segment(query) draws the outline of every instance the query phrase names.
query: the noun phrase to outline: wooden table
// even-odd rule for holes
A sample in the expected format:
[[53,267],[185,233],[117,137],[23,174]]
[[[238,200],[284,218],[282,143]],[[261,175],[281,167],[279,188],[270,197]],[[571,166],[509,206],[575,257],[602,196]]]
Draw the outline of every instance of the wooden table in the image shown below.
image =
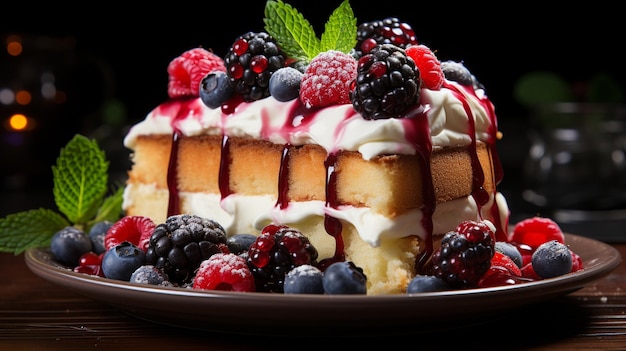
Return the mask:
[[[25,264],[23,255],[0,253],[0,260],[0,350],[106,350],[110,349],[137,350],[259,350],[296,349],[326,350],[349,344],[349,350],[371,346],[374,342],[385,345],[385,349],[409,348],[419,350],[459,348],[489,350],[527,349],[544,350],[594,350],[599,349],[626,350],[626,265],[624,261],[612,272],[584,288],[569,295],[522,308],[468,327],[397,337],[385,337],[380,340],[366,336],[345,340],[329,338],[302,338],[224,335],[194,331],[160,325],[135,318],[111,307],[44,280],[32,273]],[[612,244],[626,258],[626,243]]]

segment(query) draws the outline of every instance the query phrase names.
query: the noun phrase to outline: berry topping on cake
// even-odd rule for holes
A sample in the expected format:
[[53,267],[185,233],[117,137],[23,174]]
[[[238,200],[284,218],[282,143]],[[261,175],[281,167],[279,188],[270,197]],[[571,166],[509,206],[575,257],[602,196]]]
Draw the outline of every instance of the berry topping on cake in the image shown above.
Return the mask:
[[355,50],[357,58],[367,54],[376,46],[382,44],[392,44],[401,48],[405,48],[411,45],[418,44],[414,31],[410,25],[401,21],[393,16],[386,19],[362,23],[358,26],[357,37],[357,44]]
[[308,107],[321,107],[333,104],[350,104],[350,99],[349,93],[351,83],[356,77],[356,72],[357,62],[353,57],[345,53],[339,51],[331,50],[319,54],[312,60],[304,74],[300,88],[300,100]]
[[107,251],[113,247],[125,241],[131,242],[136,245],[145,252],[148,248],[150,236],[151,236],[155,228],[155,224],[150,218],[143,216],[125,216],[113,224],[109,229],[105,235],[104,243]]
[[486,222],[465,221],[457,226],[456,230],[446,233],[442,239],[440,248],[435,251],[432,256],[432,274],[446,281],[453,287],[476,287],[480,278],[486,273],[490,266],[492,257],[494,256],[495,234],[493,230]]
[[225,72],[217,71],[208,74],[202,79],[199,90],[199,96],[204,104],[211,108],[218,108],[228,100],[232,95],[234,91],[233,87],[230,84],[228,76]]
[[411,57],[419,71],[422,84],[425,88],[433,90],[438,90],[442,87],[444,80],[444,74],[441,68],[441,64],[429,47],[422,44],[418,45],[411,45],[405,49],[407,56]]
[[146,263],[163,270],[171,282],[182,285],[190,283],[196,270],[202,261],[217,253],[229,251],[226,244],[227,238],[225,230],[220,224],[215,221],[194,215],[183,214],[167,217],[166,222],[156,226],[149,240],[149,247],[146,253]]
[[243,257],[230,253],[217,253],[201,263],[196,274],[193,284],[193,289],[230,291],[249,292],[255,291],[255,286],[254,277],[248,267],[246,261]]
[[289,66],[290,67],[284,67],[278,70],[270,77],[269,88],[270,93],[276,100],[284,102],[292,100],[299,97],[300,93],[300,88],[303,76],[303,73],[297,69]]
[[195,48],[185,52],[181,55],[170,62],[167,69],[169,75],[168,90],[168,95],[172,98],[189,96],[194,97],[199,97],[199,88],[201,80],[210,72],[226,70],[223,59],[215,54],[203,48]]
[[249,248],[247,262],[255,278],[257,291],[274,292],[283,292],[285,276],[289,271],[298,266],[306,264],[313,265],[317,264],[318,253],[316,249],[305,235],[297,230],[286,226],[268,225],[261,232],[257,239]]
[[241,94],[245,101],[254,101],[269,96],[269,81],[272,73],[285,66],[286,57],[275,41],[272,36],[265,32],[249,32],[237,38],[224,58],[230,83],[234,88],[237,93]]
[[468,86],[472,86],[474,84],[474,80],[473,76],[469,70],[465,67],[463,63],[449,60],[441,62],[441,68],[444,74],[445,78],[449,80],[454,81],[462,85]]
[[402,114],[417,103],[419,99],[420,78],[419,73],[412,58],[408,57],[403,49],[390,44],[384,44],[375,47],[358,61],[356,84],[350,95],[353,106],[356,111],[362,114],[365,119],[380,119],[402,117]]

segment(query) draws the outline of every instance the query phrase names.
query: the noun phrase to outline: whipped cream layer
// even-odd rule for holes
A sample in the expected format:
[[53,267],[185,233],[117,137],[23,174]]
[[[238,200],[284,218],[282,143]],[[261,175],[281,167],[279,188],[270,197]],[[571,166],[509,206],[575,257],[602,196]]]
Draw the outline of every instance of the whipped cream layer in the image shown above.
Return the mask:
[[[260,139],[283,145],[296,145],[315,144],[322,146],[330,154],[340,150],[359,151],[366,160],[385,154],[415,154],[419,152],[430,152],[430,148],[465,146],[481,141],[491,146],[495,143],[497,127],[493,106],[482,91],[447,81],[440,90],[421,89],[420,103],[402,118],[367,120],[355,111],[351,104],[335,105],[308,111],[298,99],[281,103],[271,96],[257,101],[238,104],[232,113],[226,114],[220,109],[210,109],[199,98],[171,100],[162,104],[149,113],[145,119],[132,127],[124,140],[125,146],[132,150],[139,135],[172,134],[176,131],[184,136],[215,135]],[[376,247],[383,238],[397,238],[415,234],[426,239],[430,233],[419,225],[425,215],[420,208],[391,219],[375,213],[371,209],[348,206],[331,207],[321,201],[293,202],[283,209],[276,206],[276,200],[269,197],[252,198],[235,194],[222,197],[218,194],[181,194],[186,200],[185,211],[216,218],[231,234],[252,229],[260,230],[271,222],[293,225],[317,217],[330,216],[352,224],[367,243]],[[432,215],[433,233],[441,234],[454,229],[461,221],[487,219],[497,223],[507,223],[508,209],[505,199],[500,193],[489,194],[489,201],[481,207],[477,205],[472,195],[437,205]],[[131,184],[126,189],[124,207],[128,206],[131,189]]]

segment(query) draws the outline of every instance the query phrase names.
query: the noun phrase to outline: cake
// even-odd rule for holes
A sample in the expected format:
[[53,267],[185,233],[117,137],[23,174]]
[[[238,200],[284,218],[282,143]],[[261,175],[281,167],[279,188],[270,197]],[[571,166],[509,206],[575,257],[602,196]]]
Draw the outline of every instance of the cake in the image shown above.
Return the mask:
[[[297,11],[283,2],[266,2],[266,32],[250,32],[238,37],[223,59],[205,48],[192,48],[170,62],[169,99],[153,109],[144,119],[131,127],[123,142],[130,151],[132,163],[124,193],[123,209],[128,216],[147,216],[159,224],[173,214],[192,214],[218,221],[230,236],[240,233],[258,234],[268,224],[288,225],[304,233],[319,251],[320,259],[332,261],[350,260],[363,269],[368,281],[367,294],[400,293],[422,268],[443,235],[465,220],[490,222],[499,241],[506,241],[509,211],[504,196],[496,189],[503,175],[495,144],[500,137],[493,105],[484,88],[461,62],[439,61],[428,47],[417,42],[412,28],[395,17],[351,26],[354,20],[347,0],[330,16],[329,23],[339,23],[353,29],[354,37],[346,47],[325,49],[323,40],[317,40],[319,52],[305,59],[291,53],[271,12],[285,9],[297,19]],[[388,56],[404,61],[400,68],[390,71],[385,78],[400,74],[409,67],[412,71],[390,96],[394,99],[390,110],[370,109],[366,88],[373,86],[370,63],[389,62]],[[283,77],[282,68],[294,68],[302,74],[296,96],[286,97],[283,82],[269,82],[272,76]],[[254,52],[252,41],[261,41],[269,66],[259,73],[246,66],[251,60],[238,59]],[[384,29],[401,30],[393,44]],[[246,87],[245,74],[256,74],[255,82]],[[272,83],[282,87],[272,95]],[[375,101],[384,106],[386,97]],[[238,69],[247,71],[238,79]],[[349,68],[331,66],[346,63]]]

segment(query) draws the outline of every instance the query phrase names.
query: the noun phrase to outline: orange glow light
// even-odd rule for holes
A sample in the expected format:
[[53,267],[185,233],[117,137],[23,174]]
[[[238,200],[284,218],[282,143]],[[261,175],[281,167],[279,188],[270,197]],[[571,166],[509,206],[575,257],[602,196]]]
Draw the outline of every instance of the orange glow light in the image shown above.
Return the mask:
[[20,37],[16,35],[12,35],[7,38],[7,42],[6,49],[8,53],[12,56],[19,56],[22,52],[23,48],[21,42],[21,37]]
[[16,102],[21,105],[28,105],[31,101],[31,94],[27,91],[23,90],[16,92]]
[[15,114],[10,117],[9,124],[12,129],[18,131],[26,129],[28,126],[28,119],[25,115],[21,114]]

